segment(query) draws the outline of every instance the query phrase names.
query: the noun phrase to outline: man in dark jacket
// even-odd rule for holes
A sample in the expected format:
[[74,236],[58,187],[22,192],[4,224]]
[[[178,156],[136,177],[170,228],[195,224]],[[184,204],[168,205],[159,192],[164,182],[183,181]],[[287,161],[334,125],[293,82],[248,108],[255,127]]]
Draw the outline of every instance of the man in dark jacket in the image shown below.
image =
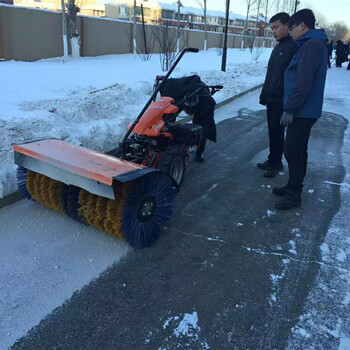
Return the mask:
[[260,97],[260,104],[266,105],[267,111],[267,117],[269,140],[269,153],[268,158],[265,162],[257,164],[257,167],[264,170],[264,176],[269,178],[274,177],[283,169],[282,160],[284,145],[284,128],[280,125],[280,121],[283,111],[283,84],[284,74],[295,52],[293,40],[289,37],[289,30],[288,23],[290,16],[286,13],[282,12],[275,15],[271,18],[269,23],[274,37],[278,43],[273,50],[269,60],[267,73]]
[[341,40],[339,40],[335,43],[337,43],[336,48],[336,65],[337,69],[338,67],[341,68],[343,63],[346,61],[348,54],[346,46]]
[[314,29],[315,23],[315,17],[311,9],[304,9],[295,13],[291,18],[289,23],[291,36],[297,46],[298,50],[288,67],[285,73],[284,82],[284,112],[281,119],[281,126],[288,126],[286,137],[284,154],[289,166],[289,179],[287,185],[283,187],[275,187],[272,192],[277,195],[283,196],[283,199],[276,203],[275,207],[278,209],[289,209],[300,206],[301,202],[301,194],[303,186],[303,181],[306,174],[308,154],[307,151],[310,132],[312,127],[321,115],[327,69],[328,53],[327,47],[328,43],[327,35],[323,29],[318,30]]

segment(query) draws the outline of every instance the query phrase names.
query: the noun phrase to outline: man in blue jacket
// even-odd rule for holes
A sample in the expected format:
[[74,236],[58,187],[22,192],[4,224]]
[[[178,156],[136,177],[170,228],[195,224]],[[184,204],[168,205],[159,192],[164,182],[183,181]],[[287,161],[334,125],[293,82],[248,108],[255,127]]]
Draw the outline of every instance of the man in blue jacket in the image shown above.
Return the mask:
[[303,186],[303,181],[306,174],[308,154],[307,151],[310,132],[312,127],[321,115],[327,68],[328,54],[328,37],[323,29],[315,30],[315,17],[312,10],[308,9],[304,9],[295,13],[291,18],[289,22],[291,38],[294,40],[298,50],[288,67],[285,73],[284,82],[284,112],[281,119],[281,126],[287,126],[287,130],[284,153],[289,166],[289,179],[287,185],[283,187],[275,187],[272,193],[284,197],[275,204],[276,209],[284,210],[300,206],[301,202],[301,194]]

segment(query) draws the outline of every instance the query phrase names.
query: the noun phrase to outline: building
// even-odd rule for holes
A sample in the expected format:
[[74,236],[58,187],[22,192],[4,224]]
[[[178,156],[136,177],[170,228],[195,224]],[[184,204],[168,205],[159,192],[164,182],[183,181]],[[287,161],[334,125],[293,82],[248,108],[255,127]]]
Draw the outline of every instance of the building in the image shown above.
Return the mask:
[[[178,16],[178,6],[174,4],[161,3],[156,0],[138,0],[136,8],[136,22],[142,22],[141,7],[141,3],[143,7],[144,19],[145,23],[157,23],[161,20],[165,20],[171,25],[178,26],[190,29],[205,30],[204,17],[204,11],[200,8],[186,7],[180,6],[180,16]],[[256,18],[252,17],[248,17],[248,23],[245,27],[246,17],[240,14],[230,13],[229,17],[228,32],[232,34],[243,34],[263,36],[265,31],[266,23],[263,17]],[[133,21],[133,14],[134,0],[115,0],[105,5],[107,17],[123,20]],[[207,10],[207,31],[223,32],[225,24],[225,13],[220,11]],[[265,35],[270,35],[269,27]]]
[[[33,8],[44,9],[62,12],[61,5],[61,0],[13,0],[15,6],[28,7]],[[76,0],[75,5],[79,7],[80,10],[79,13],[85,15],[90,16],[105,17],[105,5],[98,3],[98,0]],[[64,0],[66,5],[68,0]]]
[[[205,30],[204,15],[203,9],[199,8],[180,6],[180,17],[178,14],[178,4],[172,4],[162,3],[155,0],[137,0],[136,13],[136,22],[142,22],[141,3],[143,8],[144,22],[152,24],[156,24],[162,21],[167,21],[168,25],[195,30]],[[133,21],[134,5],[134,0],[115,0],[106,4],[99,3],[103,0],[76,0],[74,4],[80,8],[79,13],[86,16],[107,17],[120,20]],[[231,34],[241,34],[257,36],[261,37],[266,36],[271,36],[271,32],[268,26],[266,26],[267,19],[260,15],[257,19],[253,17],[248,17],[230,12],[229,15],[228,32]],[[61,11],[61,0],[0,0],[0,2],[8,2],[13,1],[15,6],[19,6],[57,11]],[[224,32],[225,22],[225,12],[217,11],[207,10],[207,21],[206,30],[214,32]]]

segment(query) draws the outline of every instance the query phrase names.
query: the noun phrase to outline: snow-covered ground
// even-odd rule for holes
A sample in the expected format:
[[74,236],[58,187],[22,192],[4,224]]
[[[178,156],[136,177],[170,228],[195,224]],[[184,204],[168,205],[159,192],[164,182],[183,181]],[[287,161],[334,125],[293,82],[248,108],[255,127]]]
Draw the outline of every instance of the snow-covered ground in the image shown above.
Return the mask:
[[[18,62],[12,61],[0,63],[0,107],[0,162],[2,166],[0,170],[0,199],[16,190],[15,169],[11,144],[43,138],[54,137],[100,151],[107,151],[116,147],[125,132],[126,125],[136,117],[151,95],[155,76],[163,73],[160,68],[159,55],[153,55],[150,61],[145,62],[130,54],[70,59],[64,63],[62,58],[47,59],[34,62]],[[224,89],[215,95],[217,103],[225,99],[263,82],[267,63],[271,49],[265,49],[258,61],[253,61],[250,52],[232,48],[228,50],[226,72],[221,72],[221,58],[214,49],[205,52],[186,53],[171,76],[178,77],[194,74],[198,74],[206,84],[224,84]]]

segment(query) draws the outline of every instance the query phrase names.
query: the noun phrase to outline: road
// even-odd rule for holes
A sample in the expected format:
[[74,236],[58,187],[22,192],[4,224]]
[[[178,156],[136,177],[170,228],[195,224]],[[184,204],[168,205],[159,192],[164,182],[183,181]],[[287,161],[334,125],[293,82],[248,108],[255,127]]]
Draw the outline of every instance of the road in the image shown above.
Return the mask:
[[[273,179],[265,179],[255,163],[266,159],[267,145],[265,111],[240,108],[240,101],[225,106],[216,112],[218,122],[218,143],[208,145],[204,164],[190,163],[182,187],[176,198],[176,207],[174,216],[161,238],[151,248],[133,252],[124,245],[116,245],[113,240],[89,228],[82,228],[28,201],[22,201],[0,211],[0,221],[6,216],[8,229],[17,225],[32,225],[29,219],[23,224],[12,211],[22,212],[28,217],[40,215],[42,225],[50,228],[50,220],[55,219],[54,238],[63,230],[66,237],[73,233],[74,241],[85,242],[85,236],[80,233],[88,229],[91,237],[96,232],[95,244],[101,255],[108,242],[115,245],[116,252],[107,249],[107,258],[84,280],[102,275],[88,283],[82,280],[73,289],[77,290],[72,297],[53,311],[25,336],[15,343],[13,349],[225,349],[284,349],[292,328],[303,311],[304,303],[320,268],[320,248],[333,218],[340,206],[340,193],[338,184],[343,181],[345,174],[341,155],[343,138],[347,123],[340,115],[325,113],[313,128],[309,148],[309,164],[302,207],[280,213],[273,208],[277,197],[270,193],[274,185],[284,185],[287,179],[287,170]],[[73,272],[64,282],[69,290],[75,274],[85,270],[83,265],[80,270]],[[76,262],[79,250],[64,253],[69,261],[71,252]],[[248,98],[257,100],[257,93],[252,93]],[[43,244],[40,249],[53,249]]]

